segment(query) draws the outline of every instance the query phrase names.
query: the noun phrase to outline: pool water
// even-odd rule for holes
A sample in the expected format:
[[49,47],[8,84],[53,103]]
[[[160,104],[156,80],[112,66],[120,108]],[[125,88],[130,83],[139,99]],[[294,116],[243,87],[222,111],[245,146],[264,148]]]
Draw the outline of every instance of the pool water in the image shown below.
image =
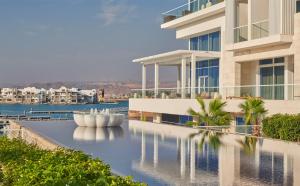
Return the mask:
[[231,134],[224,134],[212,132],[201,133],[196,129],[178,126],[161,124],[154,124],[149,122],[133,121],[130,120],[123,123],[122,127],[114,128],[85,128],[79,127],[72,121],[27,122],[22,122],[23,125],[35,131],[56,143],[65,147],[83,151],[88,154],[94,157],[98,157],[110,165],[114,173],[121,175],[131,175],[137,181],[141,181],[151,185],[224,185],[228,186],[233,185],[300,185],[300,145],[293,143],[289,143],[275,140],[265,139],[259,139]]

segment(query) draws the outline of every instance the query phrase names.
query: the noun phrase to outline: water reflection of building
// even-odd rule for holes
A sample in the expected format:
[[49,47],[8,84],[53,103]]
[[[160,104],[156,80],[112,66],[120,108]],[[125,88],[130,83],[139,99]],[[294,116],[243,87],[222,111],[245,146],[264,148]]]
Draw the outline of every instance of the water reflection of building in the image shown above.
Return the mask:
[[122,128],[123,127],[103,127],[99,128],[89,127],[78,127],[74,130],[73,135],[73,139],[80,141],[99,141],[110,140],[114,140],[118,138],[122,138],[124,136],[124,132]]
[[[244,137],[235,135],[222,135],[221,140],[222,144],[218,149],[214,149],[212,145],[207,141],[199,152],[199,145],[202,137],[200,134],[190,139],[190,135],[198,131],[195,129],[166,125],[156,125],[156,127],[145,122],[133,121],[129,121],[129,128],[141,138],[141,150],[140,161],[135,161],[132,166],[136,170],[147,174],[171,184],[187,185],[192,184],[225,185],[296,185],[300,185],[300,179],[298,175],[300,174],[300,146],[293,143],[288,143],[266,139],[256,141],[255,151],[251,154],[246,153],[245,149],[242,148],[238,140],[244,140]],[[165,145],[174,150],[174,154],[164,155],[160,156],[160,148],[163,152]],[[147,147],[153,143],[153,157],[146,153]]]

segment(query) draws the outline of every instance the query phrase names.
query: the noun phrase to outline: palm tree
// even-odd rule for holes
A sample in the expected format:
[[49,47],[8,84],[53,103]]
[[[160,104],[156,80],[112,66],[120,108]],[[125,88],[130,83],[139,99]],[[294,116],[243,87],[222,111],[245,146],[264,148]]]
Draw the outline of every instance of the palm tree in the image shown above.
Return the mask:
[[188,125],[198,126],[202,124],[206,126],[219,126],[230,125],[230,123],[232,119],[230,113],[224,111],[224,107],[226,106],[226,102],[223,102],[219,99],[215,99],[211,101],[210,101],[208,109],[207,110],[204,102],[202,98],[197,98],[197,102],[199,103],[201,110],[200,112],[197,112],[191,108],[188,111],[189,114],[194,117],[197,118],[197,122],[188,122]]
[[267,112],[267,111],[264,107],[264,101],[258,98],[249,97],[245,102],[239,105],[239,106],[244,114],[245,124],[248,125],[255,125],[254,130],[254,135],[259,135],[259,128],[257,128],[264,116]]

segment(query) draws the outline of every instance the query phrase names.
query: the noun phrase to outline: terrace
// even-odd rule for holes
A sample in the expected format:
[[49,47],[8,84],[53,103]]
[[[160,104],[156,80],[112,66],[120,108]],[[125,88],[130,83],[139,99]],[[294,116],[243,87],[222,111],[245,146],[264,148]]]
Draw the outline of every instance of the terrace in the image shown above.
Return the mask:
[[224,0],[194,0],[187,3],[185,4],[173,9],[163,13],[163,17],[164,23],[166,23],[174,20],[191,14],[197,12],[211,7],[219,3],[224,2]]

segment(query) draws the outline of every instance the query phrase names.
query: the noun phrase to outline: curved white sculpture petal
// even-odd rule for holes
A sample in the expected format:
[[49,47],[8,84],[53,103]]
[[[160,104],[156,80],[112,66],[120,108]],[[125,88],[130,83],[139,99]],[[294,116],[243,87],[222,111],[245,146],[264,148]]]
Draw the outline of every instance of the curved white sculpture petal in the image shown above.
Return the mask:
[[90,112],[83,113],[85,112],[74,112],[73,117],[74,115],[74,120],[77,125],[83,127],[112,127],[119,126],[122,124],[125,117],[125,115],[123,114],[115,114],[109,113],[109,111],[107,108],[105,111],[101,111],[99,114],[97,110],[93,111],[92,108]]
[[96,116],[93,114],[85,114],[84,116],[85,126],[90,127],[96,127]]
[[115,126],[119,126],[123,123],[124,117],[124,115],[122,114],[111,114],[110,117],[108,126],[114,127]]
[[104,127],[108,125],[109,119],[109,115],[103,114],[97,114],[96,117],[96,126],[99,127]]
[[78,126],[83,126],[81,127],[85,126],[85,123],[84,114],[80,113],[74,113],[73,117],[74,115],[74,120]]

